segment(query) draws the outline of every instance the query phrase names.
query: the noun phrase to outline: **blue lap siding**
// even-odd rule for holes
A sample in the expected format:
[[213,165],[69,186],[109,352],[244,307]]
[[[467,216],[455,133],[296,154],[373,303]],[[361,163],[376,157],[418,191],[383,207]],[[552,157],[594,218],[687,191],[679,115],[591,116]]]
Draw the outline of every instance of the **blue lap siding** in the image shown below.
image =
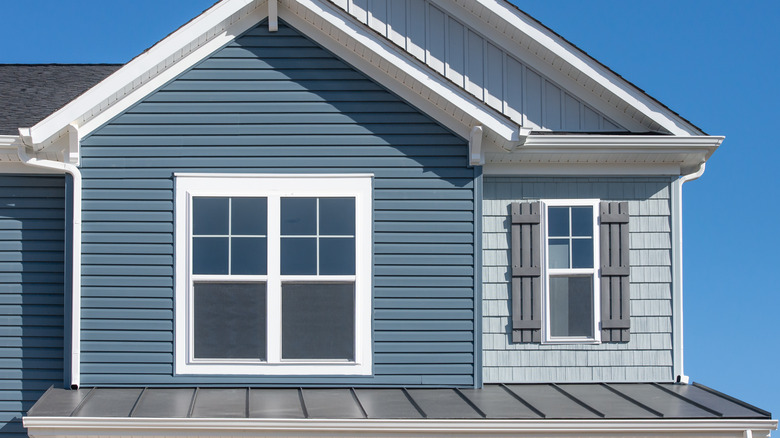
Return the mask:
[[[82,381],[84,386],[99,385],[473,385],[474,377],[474,170],[467,166],[467,143],[290,27],[281,24],[278,32],[270,33],[260,24],[89,136],[82,143],[83,202]],[[374,173],[374,253],[373,326],[374,376],[364,377],[173,376],[174,172],[226,173]]]
[[64,228],[65,183],[63,176],[19,175],[0,175],[0,437],[21,437],[27,435],[21,424],[21,417],[50,385],[62,386],[63,380]]

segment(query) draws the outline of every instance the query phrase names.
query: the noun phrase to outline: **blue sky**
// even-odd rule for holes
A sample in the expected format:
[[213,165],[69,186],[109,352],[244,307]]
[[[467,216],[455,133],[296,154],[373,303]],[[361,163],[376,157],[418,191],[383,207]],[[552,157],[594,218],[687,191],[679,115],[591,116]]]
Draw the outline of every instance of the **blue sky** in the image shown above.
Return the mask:
[[[780,148],[773,139],[779,117],[780,82],[777,77],[780,61],[775,49],[780,42],[780,2],[765,0],[745,2],[691,0],[644,2],[617,0],[516,0],[518,6],[710,134],[725,135],[727,139],[708,163],[705,176],[684,186],[685,370],[692,379],[780,415],[780,380],[776,371],[780,360],[780,324],[777,319],[780,302],[780,282],[765,276],[777,271],[780,258],[772,249],[780,244],[780,205],[768,197],[780,187],[780,177],[773,167],[780,163]],[[75,0],[28,0],[3,3],[3,35],[0,39],[0,63],[124,63],[208,7],[213,0]]]

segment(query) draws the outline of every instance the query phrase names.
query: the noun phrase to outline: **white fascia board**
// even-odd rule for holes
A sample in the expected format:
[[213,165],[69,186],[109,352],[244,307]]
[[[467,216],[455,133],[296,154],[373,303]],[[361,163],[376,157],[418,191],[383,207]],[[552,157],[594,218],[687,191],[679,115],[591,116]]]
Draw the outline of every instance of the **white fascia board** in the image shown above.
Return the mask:
[[744,437],[746,432],[752,433],[754,437],[765,436],[777,428],[777,420],[749,419],[728,419],[684,420],[666,419],[644,420],[608,420],[602,419],[580,420],[462,420],[458,419],[448,420],[422,419],[418,420],[334,419],[330,420],[302,419],[270,419],[160,418],[31,417],[23,417],[23,423],[32,437],[48,436],[244,436],[248,433],[257,436],[279,436],[284,433],[300,436],[333,436],[337,435],[360,436],[371,434],[386,436],[526,436],[531,433],[535,436],[612,437],[633,434],[659,434],[682,437],[721,436]]
[[642,150],[672,152],[685,152],[689,151],[706,152],[706,159],[708,159],[726,138],[722,136],[692,136],[640,135],[556,135],[530,135],[524,145],[516,149],[516,151],[547,150],[566,150],[579,151],[584,150],[610,152],[625,150],[630,152]]
[[42,149],[53,138],[64,134],[63,130],[72,122],[78,126],[82,138],[98,126],[128,107],[205,56],[233,39],[244,27],[236,24],[244,21],[241,13],[243,9],[253,10],[265,3],[258,0],[223,0],[167,37],[162,40],[77,98],[30,128],[25,130],[37,150]]
[[615,176],[664,176],[675,177],[681,174],[680,166],[676,164],[635,164],[613,163],[602,164],[578,163],[539,163],[535,162],[511,163],[489,162],[483,165],[483,175],[501,177],[524,176],[559,176],[568,177],[573,176],[592,177]]
[[[497,137],[497,144],[519,142],[519,126],[478,99],[429,68],[407,53],[365,26],[358,23],[351,17],[327,0],[280,0],[279,16],[291,25],[367,75],[452,130],[463,138],[468,139],[473,126],[480,125]],[[490,141],[494,137],[488,134],[486,138]]]
[[[556,35],[503,0],[452,0],[474,13],[486,9],[492,14],[490,26],[507,33],[507,24],[523,33],[549,51],[556,57],[609,91],[635,109],[675,135],[703,135],[701,131],[654,100],[631,84],[591,58],[583,52],[561,37]],[[539,70],[547,75],[551,71],[554,60],[546,59],[547,68]],[[602,111],[612,118],[611,111]],[[595,107],[601,111],[604,105]],[[505,22],[497,24],[496,19]],[[577,89],[571,89],[575,95]],[[622,121],[626,117],[621,117],[618,121]]]

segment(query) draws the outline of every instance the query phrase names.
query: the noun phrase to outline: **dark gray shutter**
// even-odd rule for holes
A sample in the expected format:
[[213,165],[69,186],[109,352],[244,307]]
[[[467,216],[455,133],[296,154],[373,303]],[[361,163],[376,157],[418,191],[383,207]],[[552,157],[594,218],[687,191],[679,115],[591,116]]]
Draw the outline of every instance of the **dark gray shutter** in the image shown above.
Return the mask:
[[601,310],[602,342],[629,342],[630,333],[630,308],[629,291],[630,287],[629,278],[630,271],[629,256],[629,215],[627,202],[600,202],[600,247],[601,269]]
[[511,244],[512,274],[512,341],[525,343],[534,342],[541,342],[542,307],[541,302],[541,268],[540,201],[529,203],[513,203],[511,207],[512,211]]

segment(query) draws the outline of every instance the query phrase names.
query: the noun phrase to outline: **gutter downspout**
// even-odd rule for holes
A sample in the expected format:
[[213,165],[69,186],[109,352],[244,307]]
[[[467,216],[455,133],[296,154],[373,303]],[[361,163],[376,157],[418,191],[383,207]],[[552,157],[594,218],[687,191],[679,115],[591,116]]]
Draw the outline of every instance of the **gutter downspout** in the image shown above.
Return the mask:
[[[73,220],[71,266],[71,329],[70,340],[71,345],[70,352],[70,389],[78,389],[80,385],[80,364],[81,302],[81,241],[82,237],[81,228],[82,204],[82,177],[78,168],[72,164],[30,157],[27,153],[26,148],[29,144],[29,137],[24,135],[20,130],[22,142],[18,147],[17,153],[21,162],[28,166],[56,170],[71,175],[73,180],[72,187],[72,212]],[[78,143],[78,128],[71,124],[68,128],[71,140],[75,138]]]
[[705,171],[706,163],[701,162],[697,171],[682,176],[672,183],[672,243],[673,313],[673,373],[677,383],[687,384],[690,378],[684,374],[683,359],[683,241],[682,218],[682,187],[684,183],[695,180],[701,177]]

